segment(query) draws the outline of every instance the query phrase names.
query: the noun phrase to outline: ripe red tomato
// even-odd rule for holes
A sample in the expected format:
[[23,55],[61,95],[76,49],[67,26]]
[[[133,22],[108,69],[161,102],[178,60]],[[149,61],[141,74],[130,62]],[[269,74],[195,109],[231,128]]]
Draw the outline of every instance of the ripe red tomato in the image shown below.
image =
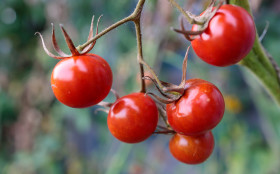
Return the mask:
[[123,97],[119,99],[111,106],[107,120],[108,127],[113,136],[122,141],[128,143],[137,143],[143,141],[149,137],[155,130],[157,125],[158,119],[158,112],[157,107],[155,103],[151,97],[145,94],[141,93],[133,93]]
[[170,141],[169,146],[170,151],[173,156],[178,160],[184,163],[191,164],[198,164],[204,162],[211,154],[214,148],[214,139],[212,134],[211,131],[210,131],[198,136],[184,136],[186,135],[175,134]]
[[[253,46],[256,34],[254,22],[250,14],[246,10],[241,7],[233,5],[222,5],[215,15],[210,21],[207,29],[195,39],[191,43],[193,48],[196,54],[203,60],[208,63],[212,65],[219,66],[227,66],[232,65],[238,62],[242,59],[249,53]],[[197,30],[197,25],[194,25],[192,29],[193,31]]]
[[186,135],[196,135],[204,133],[214,128],[221,120],[223,116],[225,107],[223,96],[217,87],[211,83],[207,81],[200,79],[191,79],[186,81],[185,87],[185,91],[182,97],[178,100],[174,102],[167,105],[166,109],[168,121],[173,129],[177,132]]
[[80,108],[88,107],[96,104],[103,100],[107,96],[110,91],[112,83],[112,72],[110,67],[108,63],[101,57],[97,55],[93,54],[84,54],[86,55],[75,56],[68,58],[66,58],[57,63],[57,64],[53,70],[51,78],[51,84],[54,94],[58,100],[69,107]]

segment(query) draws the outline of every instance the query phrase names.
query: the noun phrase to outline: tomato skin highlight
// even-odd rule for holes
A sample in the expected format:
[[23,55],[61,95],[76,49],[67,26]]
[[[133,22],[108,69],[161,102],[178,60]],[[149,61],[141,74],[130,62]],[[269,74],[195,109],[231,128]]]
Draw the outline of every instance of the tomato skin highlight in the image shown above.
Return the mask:
[[108,115],[107,122],[109,130],[115,138],[123,142],[130,143],[137,143],[143,141],[149,137],[155,130],[157,126],[158,120],[158,112],[157,107],[155,103],[151,97],[145,94],[141,93],[132,93],[121,98],[116,101],[111,107]]
[[169,147],[170,151],[173,156],[173,157],[182,162],[188,164],[199,164],[207,160],[212,153],[215,145],[213,134],[209,131],[199,136],[188,136],[177,134],[175,134],[172,138],[169,143]]
[[200,79],[191,79],[186,81],[185,87],[185,91],[181,98],[173,103],[167,104],[166,109],[168,121],[172,128],[177,132],[181,134],[188,135],[198,135],[206,132],[214,128],[221,120],[223,116],[225,108],[224,100],[222,95],[218,88],[210,82]]
[[[256,35],[256,31],[253,19],[247,11],[241,7],[233,5],[222,5],[215,15],[210,21],[208,26],[206,30],[195,39],[191,43],[191,44],[195,52],[201,59],[209,64],[217,66],[229,66],[235,64],[241,60],[249,53],[253,46],[255,39]],[[193,25],[192,30],[195,31],[197,30],[197,25]]]
[[52,89],[56,98],[62,103],[70,107],[77,108],[83,108],[92,106],[100,102],[107,96],[110,91],[112,85],[113,77],[111,69],[108,63],[101,57],[97,55],[93,54],[86,54],[84,55],[75,56],[68,58],[66,58],[58,62],[54,68],[51,77],[51,83]]

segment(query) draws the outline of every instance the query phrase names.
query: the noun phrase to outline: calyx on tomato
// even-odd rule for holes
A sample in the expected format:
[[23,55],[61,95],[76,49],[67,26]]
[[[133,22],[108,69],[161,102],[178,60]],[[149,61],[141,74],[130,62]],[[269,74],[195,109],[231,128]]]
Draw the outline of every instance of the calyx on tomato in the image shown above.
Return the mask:
[[[256,32],[254,22],[252,17],[246,10],[241,7],[234,5],[223,5],[218,8],[212,8],[217,12],[202,25],[194,24],[191,31],[186,31],[184,27],[183,21],[181,19],[181,30],[175,29],[174,30],[184,35],[186,39],[190,40],[193,48],[196,54],[204,61],[209,64],[222,67],[225,66],[229,66],[237,63],[244,58],[245,58],[252,48],[256,37]],[[200,15],[201,16],[205,14],[208,9]]]
[[[73,42],[66,31],[62,25],[60,25],[60,27],[61,29],[67,44],[71,52],[71,55],[64,53],[59,47],[56,40],[54,26],[52,23],[52,43],[55,50],[59,55],[60,56],[57,56],[51,53],[47,48],[44,42],[44,41],[43,37],[41,33],[37,32],[35,34],[39,35],[41,39],[43,47],[46,53],[51,57],[57,59],[62,59],[74,56],[77,56],[85,54],[92,50],[96,42],[96,41],[90,44],[82,50],[79,52],[74,45]],[[93,29],[94,15],[91,22],[91,24],[90,29],[88,37],[88,42],[93,36]],[[96,34],[98,34],[98,26],[101,16],[98,18],[96,30]]]
[[[107,96],[110,91],[112,84],[112,72],[110,67],[108,63],[101,57],[97,55],[88,53],[95,45],[96,41],[92,43],[87,47],[80,52],[77,50],[68,34],[65,30],[61,24],[60,27],[64,35],[67,44],[72,54],[70,55],[63,52],[59,47],[56,41],[54,26],[52,24],[52,40],[53,46],[55,50],[60,56],[57,56],[51,53],[46,47],[42,35],[39,33],[35,33],[40,36],[45,52],[51,57],[62,60],[57,63],[53,70],[51,78],[51,84],[54,94],[58,100],[69,107],[80,108],[88,107],[96,104],[103,100]],[[94,16],[91,21],[91,25],[88,40],[90,40],[93,36],[93,26]],[[97,23],[96,34],[98,33],[98,25],[100,18],[99,18]]]

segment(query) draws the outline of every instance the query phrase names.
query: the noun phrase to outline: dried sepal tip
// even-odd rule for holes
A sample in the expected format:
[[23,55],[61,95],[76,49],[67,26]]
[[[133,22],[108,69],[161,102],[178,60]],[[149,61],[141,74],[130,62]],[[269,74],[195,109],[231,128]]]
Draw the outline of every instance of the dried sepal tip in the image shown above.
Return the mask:
[[36,32],[35,35],[38,35],[40,37],[44,51],[46,52],[46,54],[53,58],[58,59],[62,59],[65,57],[57,56],[55,55],[50,52],[47,48],[44,41],[42,34],[40,32]]

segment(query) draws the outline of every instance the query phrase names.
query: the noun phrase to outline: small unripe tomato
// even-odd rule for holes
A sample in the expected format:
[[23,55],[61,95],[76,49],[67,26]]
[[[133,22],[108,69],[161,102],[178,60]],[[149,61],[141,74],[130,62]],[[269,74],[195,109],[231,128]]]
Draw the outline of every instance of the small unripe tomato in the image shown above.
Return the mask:
[[214,138],[211,132],[212,131],[210,131],[198,136],[188,136],[177,134],[174,135],[170,141],[169,146],[170,151],[173,156],[178,160],[184,163],[189,164],[199,164],[207,160],[211,154],[214,148]]
[[55,96],[60,102],[70,107],[77,108],[82,108],[91,106],[96,104],[103,100],[107,96],[110,91],[112,84],[113,77],[111,69],[108,63],[101,57],[97,55],[93,54],[84,54],[86,55],[81,55],[63,59],[57,63],[53,70],[51,77],[51,86]]
[[[209,64],[217,66],[229,66],[235,64],[245,57],[249,53],[253,46],[256,35],[255,25],[252,17],[246,10],[241,7],[233,5],[222,5],[214,16],[210,21],[208,26],[206,30],[191,42],[193,48],[195,52],[201,59]],[[198,26],[194,24],[192,30],[196,31]]]
[[184,93],[181,98],[174,102],[166,105],[166,109],[168,121],[173,129],[177,132],[181,134],[188,135],[198,135],[206,132],[214,128],[221,120],[223,116],[225,108],[224,100],[222,95],[218,88],[210,82],[200,79],[191,79],[186,81],[185,85],[185,89]]
[[119,140],[123,142],[130,143],[137,143],[143,141],[153,134],[156,128],[158,121],[158,112],[156,104],[151,97],[143,93],[132,93],[121,98],[116,101],[110,108],[107,120],[108,127],[113,136]]

